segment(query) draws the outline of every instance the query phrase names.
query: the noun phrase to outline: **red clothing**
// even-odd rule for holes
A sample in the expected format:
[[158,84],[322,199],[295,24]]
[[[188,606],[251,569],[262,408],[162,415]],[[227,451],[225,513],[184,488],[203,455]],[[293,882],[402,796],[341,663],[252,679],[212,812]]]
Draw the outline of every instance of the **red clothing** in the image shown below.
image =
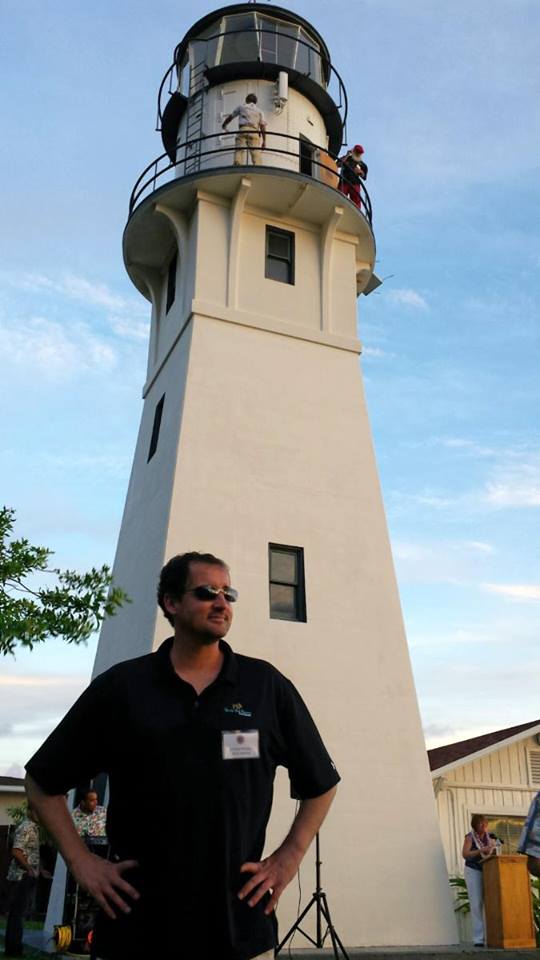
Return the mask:
[[353,184],[341,179],[338,186],[338,190],[343,194],[351,199],[359,209],[361,206],[360,183]]

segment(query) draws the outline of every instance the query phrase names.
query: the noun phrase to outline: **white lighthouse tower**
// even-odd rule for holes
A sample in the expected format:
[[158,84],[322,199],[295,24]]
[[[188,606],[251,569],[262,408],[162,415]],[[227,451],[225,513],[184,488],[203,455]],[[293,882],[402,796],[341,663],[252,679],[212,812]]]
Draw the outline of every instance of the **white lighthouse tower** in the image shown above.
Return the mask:
[[[155,603],[158,570],[171,555],[193,549],[211,551],[229,562],[240,597],[230,643],[241,652],[270,660],[297,684],[312,711],[343,778],[334,807],[322,831],[323,881],[340,938],[348,945],[449,944],[457,938],[362,386],[357,335],[357,296],[372,288],[375,248],[369,197],[363,188],[360,208],[339,192],[334,158],[342,148],[348,98],[321,35],[296,13],[262,3],[243,3],[218,9],[195,24],[178,45],[159,93],[159,118],[165,153],[147,168],[134,188],[124,239],[125,266],[134,284],[153,306],[143,412],[114,567],[115,578],[133,600],[102,628],[94,672],[155,649],[170,631]],[[223,133],[222,121],[253,92],[267,119],[267,142],[258,164],[234,166],[235,122]],[[268,846],[282,837],[295,812],[284,777],[278,781]],[[292,883],[278,910],[282,932],[296,916],[297,891]],[[315,876],[309,855],[302,867],[302,888],[309,898]],[[146,764],[151,780],[152,758],[141,757],[141,776]]]

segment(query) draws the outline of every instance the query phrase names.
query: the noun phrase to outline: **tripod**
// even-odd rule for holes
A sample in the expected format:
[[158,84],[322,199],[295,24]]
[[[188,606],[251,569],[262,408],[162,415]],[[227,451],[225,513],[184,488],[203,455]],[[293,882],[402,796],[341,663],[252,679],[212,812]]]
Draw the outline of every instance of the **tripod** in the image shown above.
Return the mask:
[[[316,888],[309,903],[294,923],[276,949],[276,957],[296,930],[297,930],[318,949],[322,949],[329,933],[332,944],[335,960],[339,960],[340,951],[345,960],[349,960],[348,955],[332,923],[326,895],[321,886],[321,866],[319,832],[316,836]],[[301,923],[314,905],[316,909],[316,936],[315,940],[300,927]],[[326,932],[322,934],[323,918],[326,923]]]

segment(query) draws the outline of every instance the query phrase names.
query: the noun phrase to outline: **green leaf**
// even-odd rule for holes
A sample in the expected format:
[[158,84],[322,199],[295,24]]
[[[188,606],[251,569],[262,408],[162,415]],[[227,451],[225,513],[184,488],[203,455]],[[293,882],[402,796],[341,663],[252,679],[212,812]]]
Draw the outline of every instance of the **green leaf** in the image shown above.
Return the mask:
[[[85,643],[97,630],[104,619],[115,614],[122,605],[130,601],[126,593],[114,583],[110,568],[105,565],[82,574],[72,570],[49,569],[48,565],[52,552],[48,548],[32,546],[27,539],[12,539],[16,513],[10,508],[4,507],[0,509],[0,653],[14,655],[18,647],[32,648],[50,637],[60,637],[68,643]],[[43,585],[36,575],[42,575]]]

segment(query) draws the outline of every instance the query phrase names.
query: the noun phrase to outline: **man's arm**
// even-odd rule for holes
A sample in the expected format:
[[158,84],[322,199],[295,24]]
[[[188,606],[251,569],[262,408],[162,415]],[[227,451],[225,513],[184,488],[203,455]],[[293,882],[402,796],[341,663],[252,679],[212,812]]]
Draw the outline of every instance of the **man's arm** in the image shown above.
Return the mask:
[[233,118],[233,114],[229,114],[224,120],[222,124],[222,129],[225,130]]
[[135,899],[139,899],[139,894],[122,876],[123,872],[139,865],[133,859],[114,864],[92,854],[78,835],[68,809],[64,795],[50,795],[44,792],[34,779],[27,773],[25,784],[28,801],[36,810],[39,820],[55,840],[69,870],[80,885],[84,887],[113,920],[116,916],[113,906],[128,914],[131,909],[120,893]]
[[266,132],[267,126],[265,121],[261,120],[259,125],[259,129],[261,134],[261,147],[263,150],[266,146]]
[[13,847],[11,852],[12,856],[17,862],[22,869],[31,877],[35,878],[37,876],[37,872],[31,867],[23,850],[17,847]]
[[299,809],[287,836],[279,848],[266,859],[258,863],[244,863],[241,868],[241,873],[252,873],[251,877],[238,893],[240,900],[249,897],[247,902],[250,907],[255,906],[267,891],[272,890],[272,895],[265,909],[265,914],[270,914],[276,907],[282,892],[295,875],[306,852],[324,820],[334,798],[337,787],[333,787],[318,797],[301,801]]

